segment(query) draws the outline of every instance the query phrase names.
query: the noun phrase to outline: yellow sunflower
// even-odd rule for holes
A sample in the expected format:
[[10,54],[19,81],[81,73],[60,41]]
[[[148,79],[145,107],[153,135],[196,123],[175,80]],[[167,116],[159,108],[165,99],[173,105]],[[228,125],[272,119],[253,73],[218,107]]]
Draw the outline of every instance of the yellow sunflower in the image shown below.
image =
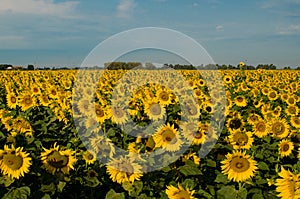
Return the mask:
[[253,129],[254,133],[257,137],[261,138],[267,135],[269,130],[269,125],[262,119],[260,119],[260,120],[254,123],[253,125]]
[[292,152],[293,148],[294,150],[294,146],[293,142],[290,141],[286,139],[282,140],[281,141],[278,145],[279,147],[279,152],[281,157],[289,156]]
[[300,198],[300,183],[299,174],[296,175],[289,171],[290,170],[285,170],[284,167],[281,167],[281,172],[279,173],[279,177],[282,177],[275,180],[277,181],[275,183],[276,187],[276,191],[279,192],[278,197],[280,197],[283,199],[293,199]]
[[116,106],[115,107],[111,107],[111,118],[112,122],[118,124],[122,124],[126,123],[129,118],[128,117],[127,111],[126,113],[124,109],[123,111],[123,108]]
[[29,172],[29,168],[31,164],[31,158],[29,157],[29,153],[23,152],[23,148],[20,147],[16,148],[12,145],[10,149],[7,145],[4,145],[4,150],[0,150],[0,169],[2,174],[7,176],[13,179],[15,178],[18,179],[22,176],[24,176],[24,174]]
[[278,99],[279,95],[278,95],[277,91],[273,90],[270,90],[268,94],[268,98],[270,101],[274,101],[274,100]]
[[291,125],[296,128],[300,128],[300,118],[298,117],[291,117]]
[[154,100],[150,100],[152,101],[148,101],[144,104],[145,108],[145,112],[151,120],[157,121],[163,119],[166,114],[166,111],[163,105],[161,105],[158,101]]
[[28,110],[30,108],[35,106],[36,102],[34,98],[33,98],[31,94],[22,94],[20,102],[21,110],[24,111]]
[[74,169],[74,162],[75,164],[77,160],[73,155],[74,153],[75,152],[69,149],[63,150],[59,149],[59,146],[55,143],[53,148],[49,149],[43,148],[44,150],[45,151],[41,153],[41,159],[47,171],[48,171],[53,174],[56,172],[63,172],[64,174],[68,174],[71,169]]
[[270,122],[270,132],[275,138],[282,139],[288,136],[289,134],[289,126],[285,120],[283,119],[275,119]]
[[170,93],[169,89],[161,89],[157,91],[156,95],[158,99],[160,104],[165,105],[166,105],[170,104],[172,100],[171,95],[171,91]]
[[243,107],[247,106],[247,101],[245,97],[246,96],[237,96],[234,100],[234,101],[236,105],[236,106]]
[[236,151],[231,154],[227,154],[226,157],[228,159],[226,159],[221,162],[222,164],[221,169],[222,167],[222,173],[228,175],[228,179],[237,182],[243,182],[250,178],[254,176],[255,171],[258,169],[256,161],[252,159],[250,155],[246,155],[245,152]]
[[239,114],[233,113],[233,117],[227,120],[227,121],[226,125],[229,131],[235,130],[243,127],[244,123],[243,119],[242,118]]
[[234,149],[250,149],[254,140],[252,137],[252,134],[250,132],[246,132],[239,130],[235,130],[230,134],[229,138],[230,142]]
[[294,116],[298,115],[299,111],[299,109],[297,105],[289,105],[285,110],[285,111],[287,115]]
[[89,151],[85,151],[82,156],[85,161],[87,165],[94,164],[96,161],[97,160],[95,152],[88,150]]
[[169,122],[167,125],[163,125],[159,128],[155,134],[154,133],[153,139],[155,143],[156,147],[161,147],[166,150],[171,152],[178,151],[182,145],[183,143],[183,142],[180,135],[174,127],[174,125],[170,126]]
[[111,157],[115,154],[115,150],[114,145],[110,139],[100,135],[96,135],[96,136],[89,138],[89,140],[93,149],[96,153],[100,153],[101,155],[101,157],[106,158]]
[[12,93],[8,93],[6,96],[6,100],[7,106],[11,109],[15,109],[17,107],[18,103],[17,97],[14,93],[10,92]]
[[170,185],[171,186],[167,186],[166,193],[169,199],[196,199],[193,195],[195,191],[193,190],[189,190],[189,188],[183,188],[183,186],[178,183],[178,188],[174,186]]
[[142,167],[137,163],[135,163],[134,159],[129,157],[122,157],[119,159],[112,159],[107,165],[107,172],[110,176],[113,182],[117,182],[117,183],[121,184],[124,182],[129,182],[133,183],[135,180],[139,180],[142,175],[143,175],[142,171]]

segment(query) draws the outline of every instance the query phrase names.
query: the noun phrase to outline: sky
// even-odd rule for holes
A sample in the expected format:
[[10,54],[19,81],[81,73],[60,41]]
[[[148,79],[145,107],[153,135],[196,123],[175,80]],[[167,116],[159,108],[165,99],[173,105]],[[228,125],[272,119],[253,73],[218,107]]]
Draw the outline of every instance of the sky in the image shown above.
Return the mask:
[[[47,66],[62,66],[73,67],[80,66],[90,52],[102,42],[114,35],[134,28],[153,27],[172,29],[188,36],[200,44],[217,64],[228,64],[237,65],[241,60],[249,65],[266,64],[274,64],[280,68],[286,66],[296,67],[300,65],[300,0],[225,0],[117,0],[106,1],[102,0],[74,0],[70,1],[58,0],[0,0],[0,63],[26,66],[31,63],[38,67]],[[137,53],[136,58],[131,54],[132,61],[138,61],[138,57],[143,53]],[[145,51],[143,57],[148,53],[148,57],[154,56],[152,51]]]

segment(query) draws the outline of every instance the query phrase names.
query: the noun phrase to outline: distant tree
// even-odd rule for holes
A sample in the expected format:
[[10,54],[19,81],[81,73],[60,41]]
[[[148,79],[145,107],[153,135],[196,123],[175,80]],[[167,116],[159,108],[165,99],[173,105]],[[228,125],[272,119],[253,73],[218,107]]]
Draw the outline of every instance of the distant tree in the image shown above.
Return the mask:
[[34,65],[28,65],[27,69],[30,70],[34,70]]

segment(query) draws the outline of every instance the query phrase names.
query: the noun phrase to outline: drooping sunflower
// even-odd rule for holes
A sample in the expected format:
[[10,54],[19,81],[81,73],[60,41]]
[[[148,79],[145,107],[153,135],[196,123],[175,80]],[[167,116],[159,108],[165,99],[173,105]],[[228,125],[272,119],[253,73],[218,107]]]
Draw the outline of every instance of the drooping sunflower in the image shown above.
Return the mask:
[[269,130],[269,125],[262,119],[260,119],[260,120],[254,123],[253,127],[254,133],[257,137],[261,138],[267,135]]
[[275,138],[282,139],[288,136],[289,134],[289,126],[285,120],[283,119],[275,119],[270,122],[270,133],[272,133],[272,134]]
[[41,153],[41,159],[47,171],[53,174],[55,174],[55,172],[63,172],[64,174],[68,174],[71,169],[74,169],[74,162],[75,164],[77,160],[73,155],[75,152],[69,149],[63,150],[59,149],[59,145],[55,145],[57,144],[55,143],[53,148],[49,149],[43,148],[44,150],[45,151]]
[[122,157],[119,159],[113,159],[109,162],[108,163],[106,167],[107,167],[107,172],[110,176],[113,182],[117,182],[117,183],[121,184],[124,182],[129,182],[133,183],[135,181],[140,179],[140,176],[141,178],[143,174],[142,171],[142,167],[137,163],[136,163],[134,159],[129,157]]
[[171,126],[169,123],[166,125],[162,125],[153,136],[153,139],[155,143],[156,147],[161,147],[166,150],[169,151],[173,152],[179,150],[183,143],[183,142],[181,139],[181,137],[177,130],[174,127],[174,125]]
[[246,155],[246,153],[244,152],[236,151],[231,154],[230,153],[226,155],[226,159],[221,162],[222,164],[221,169],[222,167],[222,173],[228,175],[228,179],[237,182],[243,182],[250,178],[254,176],[255,171],[258,169],[256,160],[255,162],[250,155]]
[[277,181],[275,183],[276,187],[276,191],[280,193],[277,195],[283,199],[293,199],[300,198],[300,183],[299,174],[294,174],[288,170],[285,170],[283,166],[282,165],[281,170],[279,173],[279,177],[282,177],[275,180]]
[[82,156],[85,161],[87,165],[94,164],[96,161],[97,160],[95,152],[88,150],[84,152]]
[[22,176],[24,176],[24,174],[29,172],[29,168],[31,164],[31,158],[29,157],[29,153],[24,152],[22,147],[21,149],[21,147],[16,148],[12,145],[10,149],[8,145],[4,145],[4,150],[0,150],[0,169],[2,174],[8,176],[13,179],[15,178],[18,179]]
[[252,134],[249,132],[247,132],[239,130],[235,130],[230,134],[229,138],[230,142],[234,149],[250,149],[254,140],[252,137]]
[[242,95],[238,96],[234,99],[234,101],[235,105],[240,107],[244,107],[247,106],[247,101],[245,97],[246,96],[240,96]]
[[166,193],[169,199],[196,199],[193,195],[195,191],[196,190],[189,190],[189,188],[183,188],[183,186],[182,185],[178,183],[178,188],[174,186],[170,185],[171,186],[167,186]]
[[150,100],[152,101],[146,101],[148,102],[144,104],[145,108],[145,112],[151,120],[157,121],[163,119],[166,114],[166,111],[163,105],[161,105],[158,101],[154,100]]
[[294,146],[293,142],[290,141],[286,139],[282,140],[281,141],[278,145],[279,147],[279,152],[281,157],[289,156],[292,152],[293,148],[294,150]]

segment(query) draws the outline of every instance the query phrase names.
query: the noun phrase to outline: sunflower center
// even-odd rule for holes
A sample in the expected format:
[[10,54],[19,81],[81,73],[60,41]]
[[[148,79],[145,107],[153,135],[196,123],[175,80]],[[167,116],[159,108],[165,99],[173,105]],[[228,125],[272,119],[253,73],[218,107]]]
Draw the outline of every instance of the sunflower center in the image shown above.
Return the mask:
[[155,103],[156,104],[152,104],[150,107],[150,112],[154,115],[160,115],[161,113],[161,108],[159,104]]
[[231,168],[236,172],[241,173],[246,171],[250,168],[250,164],[248,160],[246,158],[238,157],[233,157],[233,158],[230,164],[230,168]]
[[3,164],[10,168],[12,170],[17,170],[21,168],[23,164],[23,158],[20,156],[18,156],[14,154],[6,154],[8,155],[4,155],[3,160]]
[[103,117],[104,116],[104,112],[101,108],[97,108],[96,111],[96,115],[99,117]]
[[169,100],[169,96],[167,92],[163,91],[164,92],[161,92],[159,96],[161,100],[166,101],[167,101]]
[[248,138],[247,134],[246,134],[243,132],[239,132],[235,134],[234,137],[234,141],[238,144],[236,145],[242,146],[246,145],[247,141],[248,143]]
[[118,118],[122,118],[124,115],[124,114],[121,108],[114,108],[113,111],[114,116]]
[[290,147],[289,148],[289,144],[284,144],[282,148],[283,153],[284,152],[288,151]]
[[27,96],[29,97],[25,97],[24,103],[27,104],[27,105],[32,103],[31,97]]
[[189,105],[188,107],[187,105],[188,113],[191,115],[196,115],[197,113],[197,107],[193,105]]
[[275,92],[271,92],[269,96],[271,97],[269,98],[275,98],[276,97],[276,93]]
[[243,102],[244,99],[241,97],[237,97],[237,101],[239,102]]
[[67,166],[68,162],[69,162],[69,158],[67,156],[63,155],[62,155],[57,151],[55,151],[51,153],[47,158],[47,160],[48,164],[56,168],[62,168],[66,166]]
[[236,118],[237,119],[233,119],[230,123],[229,127],[232,129],[237,129],[241,127],[242,123],[240,119]]
[[266,128],[266,124],[263,122],[259,122],[256,126],[258,131],[263,132],[264,132]]
[[11,98],[11,102],[14,103],[16,103],[17,99],[16,101],[16,97],[12,96]]
[[274,133],[274,134],[279,135],[283,134],[285,129],[284,125],[282,123],[278,122],[274,124],[273,123],[272,130]]
[[296,124],[300,124],[300,120],[298,118],[294,118],[294,123]]
[[89,160],[93,160],[94,157],[90,152],[87,156],[88,161]]
[[190,198],[190,194],[186,191],[185,190],[181,190],[176,194],[176,198],[179,199],[189,199]]
[[162,136],[164,141],[169,143],[170,142],[176,139],[174,139],[175,137],[175,133],[174,135],[173,131],[169,130],[165,130],[162,134]]
[[203,135],[200,131],[196,131],[198,132],[194,133],[194,138],[197,139],[201,139]]
[[126,173],[129,174],[135,173],[134,172],[134,167],[132,165],[124,163],[120,163],[116,169]]

